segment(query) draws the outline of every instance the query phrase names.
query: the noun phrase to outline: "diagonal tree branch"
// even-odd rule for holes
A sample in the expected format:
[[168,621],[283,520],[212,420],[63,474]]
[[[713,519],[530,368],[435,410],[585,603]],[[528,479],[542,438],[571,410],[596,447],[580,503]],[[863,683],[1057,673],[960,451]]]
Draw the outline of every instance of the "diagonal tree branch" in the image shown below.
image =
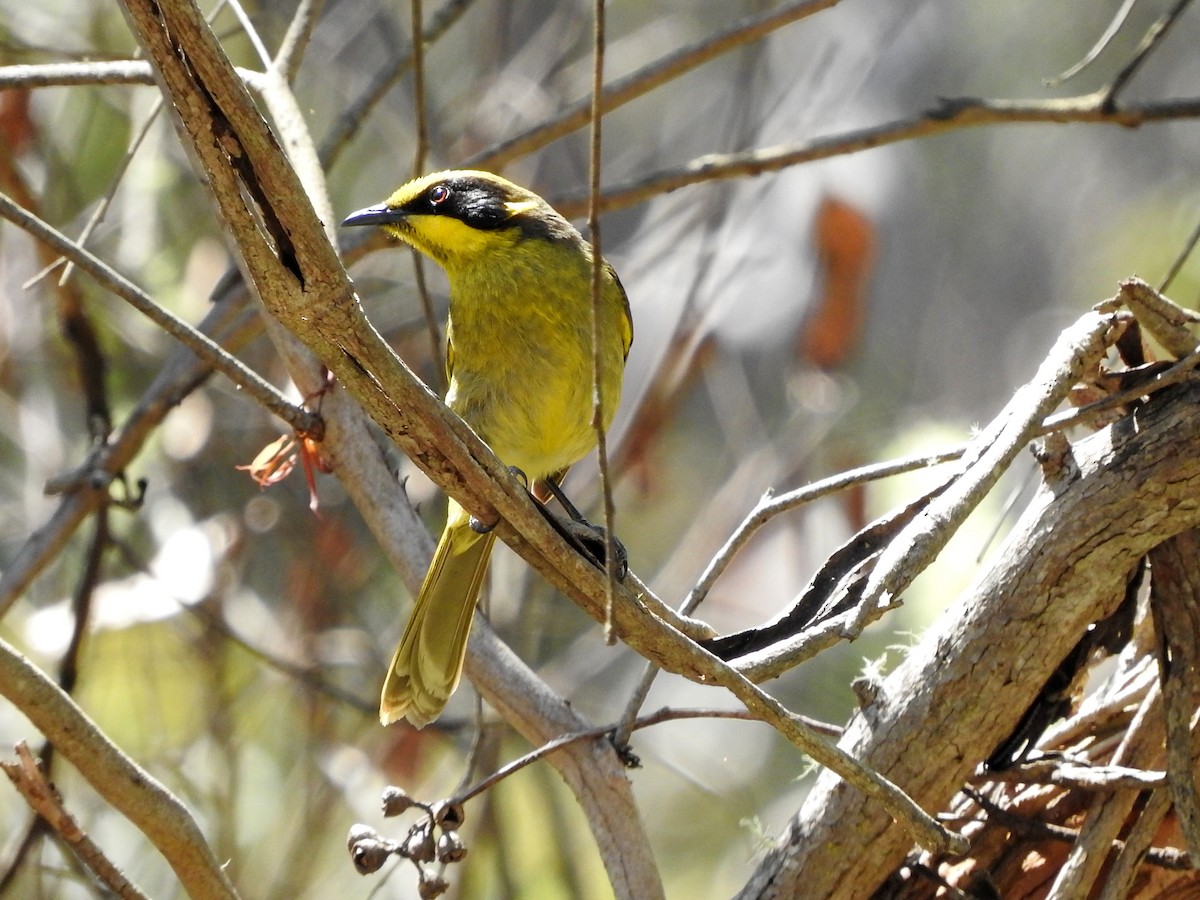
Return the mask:
[[[905,787],[926,808],[942,808],[975,767],[1006,736],[1057,665],[1091,623],[1103,618],[1123,596],[1128,573],[1152,547],[1200,523],[1200,504],[1193,502],[1200,485],[1200,457],[1178,451],[1200,440],[1200,388],[1187,385],[1157,395],[1138,411],[1072,448],[1079,474],[1065,482],[1043,487],[1013,532],[999,559],[983,579],[956,602],[879,688],[877,702],[854,716],[840,746]],[[910,846],[909,838],[843,782],[823,772],[799,813],[741,893],[741,897],[848,897],[869,895],[898,864]],[[844,853],[845,846],[871,846],[868,857]]]
[[122,753],[76,705],[67,694],[10,645],[0,639],[0,694],[16,705],[45,736],[115,808],[141,829],[166,859],[191,897],[197,898],[233,898],[238,895],[185,805],[147,772]]

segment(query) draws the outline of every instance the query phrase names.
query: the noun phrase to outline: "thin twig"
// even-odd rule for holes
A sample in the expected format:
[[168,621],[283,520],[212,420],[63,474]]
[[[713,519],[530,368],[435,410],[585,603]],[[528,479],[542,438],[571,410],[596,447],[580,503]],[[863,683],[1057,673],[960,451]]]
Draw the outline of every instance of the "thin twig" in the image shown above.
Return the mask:
[[[785,26],[835,5],[840,0],[793,0],[776,8],[740,21],[726,30],[704,38],[619,79],[599,92],[601,115],[611,112],[725,53],[766,37]],[[469,159],[466,165],[497,169],[517,158],[526,156],[562,137],[586,126],[597,117],[594,110],[597,93],[594,85],[590,95],[573,104],[553,118]]]
[[1164,293],[1168,290],[1182,268],[1200,241],[1200,221],[1196,226],[1164,276],[1157,289],[1160,293]]
[[[71,348],[76,372],[83,396],[85,424],[93,444],[104,443],[109,437],[113,426],[106,379],[106,360],[93,318],[88,313],[84,294],[76,285],[51,282],[49,289],[55,300],[55,310],[63,337]],[[21,206],[34,215],[40,215],[41,199],[29,186],[12,155],[11,148],[0,146],[0,192],[6,192]],[[62,259],[43,243],[35,243],[35,253],[38,260],[48,268]]]
[[[1153,122],[1200,117],[1200,97],[1124,104],[1114,109],[1105,108],[1103,92],[1051,100],[991,100],[971,97],[943,99],[936,105],[911,117],[796,143],[729,154],[711,154],[695,158],[681,166],[652,173],[625,184],[609,188],[601,198],[602,213],[627,208],[684,187],[724,179],[754,176],[832,157],[847,155],[883,146],[978,126],[1024,123],[1062,124],[1071,123],[1109,124],[1132,128]],[[555,207],[567,218],[580,216],[586,208],[586,198],[571,196],[553,199]]]
[[269,68],[272,64],[271,56],[251,20],[245,10],[240,0],[226,0],[227,5],[231,7],[244,32],[257,54],[264,69]]
[[129,900],[144,900],[147,896],[112,862],[79,825],[73,816],[64,808],[57,790],[47,779],[25,743],[21,741],[16,746],[17,762],[0,762],[0,767],[36,814],[55,831],[89,870],[117,896]]
[[[320,145],[320,159],[326,170],[332,169],[341,153],[349,144],[374,108],[413,64],[413,54],[397,54],[388,68],[376,74],[365,92],[339,116]],[[421,33],[426,44],[433,44],[461,17],[475,0],[449,0],[433,17],[426,29]]]
[[[294,663],[284,659],[253,643],[241,635],[223,618],[211,612],[202,604],[180,604],[181,608],[198,619],[230,642],[257,659],[268,667],[329,698],[372,718],[377,715],[378,703],[376,699],[363,698],[319,676],[311,667]],[[143,563],[138,563],[142,571],[150,571]]]
[[[110,179],[109,187],[89,217],[76,240],[80,247],[86,247],[89,238],[95,229],[104,218],[127,171],[135,155],[150,131],[164,105],[164,98],[158,95]],[[59,284],[65,284],[74,272],[74,264],[68,261],[65,265],[59,280]],[[207,20],[211,23],[227,4],[228,0],[220,0],[207,15]]]
[[14,65],[0,67],[0,88],[28,88],[125,84],[154,85],[154,80],[150,63],[140,60],[116,60],[112,61],[96,61]]
[[324,0],[300,0],[287,30],[271,63],[272,67],[282,72],[288,84],[294,83],[306,50],[324,5]]
[[690,615],[705,598],[736,555],[762,526],[776,516],[837,492],[874,481],[952,461],[961,457],[970,445],[963,444],[937,452],[918,454],[890,461],[863,466],[840,473],[778,496],[768,491],[713,558],[680,608],[683,614]]
[[1045,79],[1046,86],[1055,86],[1073,78],[1089,66],[1110,43],[1126,20],[1137,0],[1124,0],[1123,4],[1113,17],[1103,33],[1089,51],[1079,61],[1057,76]]
[[600,191],[602,156],[602,99],[606,33],[604,0],[593,0],[593,59],[590,113],[591,126],[589,148],[589,194],[588,227],[592,250],[591,295],[591,327],[593,407],[592,425],[597,439],[598,470],[603,504],[606,583],[604,634],[607,644],[615,643],[612,618],[618,568],[616,556],[614,527],[615,511],[608,460],[605,414],[606,402],[616,398],[606,398],[604,384],[604,349],[607,341],[618,336],[607,334],[603,304],[605,299],[603,278],[604,272],[598,204]]
[[1165,37],[1191,0],[1176,0],[1174,5],[1150,27],[1135,50],[1133,56],[1114,77],[1104,92],[1104,106],[1109,109],[1114,108],[1117,95],[1142,67],[1160,41]]
[[[428,123],[426,111],[425,77],[422,0],[410,0],[412,44],[413,100],[415,115],[416,148],[414,153],[413,178],[420,176],[425,169],[428,152]],[[448,377],[443,356],[444,344],[426,278],[425,261],[421,253],[413,247],[411,254],[417,291],[420,300],[430,344],[430,352],[432,363],[432,389],[440,396],[446,394]]]
[[[76,239],[77,244],[84,248],[96,227],[102,222],[131,163],[138,150],[149,133],[163,107],[163,97],[156,97],[145,119],[136,131],[130,144],[111,177],[109,186],[101,200],[92,211]],[[72,262],[66,261],[59,279],[59,284],[65,284],[71,276],[75,267]],[[23,286],[27,288],[32,282],[27,282]]]
[[[512,761],[451,798],[451,802],[465,803],[521,769],[572,743],[601,738],[613,734],[614,725],[605,725],[585,730],[562,735]],[[639,730],[665,722],[689,719],[732,719],[746,721],[756,721],[755,717],[743,710],[701,709],[678,709],[664,708],[649,715],[636,718],[630,730]],[[835,726],[813,720],[808,720],[813,729],[832,737],[840,736],[841,730]]]
[[159,305],[139,288],[104,262],[16,204],[5,195],[0,194],[0,215],[74,262],[107,289],[123,299],[223,374],[265,409],[287,422],[295,430],[306,433],[319,429],[319,417],[292,403],[279,391],[209,338]]
[[1166,774],[1161,771],[1149,771],[1116,765],[1103,765],[1089,766],[1062,759],[1050,758],[1022,763],[1003,770],[981,772],[978,782],[998,782],[1018,784],[1041,784],[1061,786],[1076,790],[1093,791],[1111,791],[1124,789],[1148,790],[1166,786]]

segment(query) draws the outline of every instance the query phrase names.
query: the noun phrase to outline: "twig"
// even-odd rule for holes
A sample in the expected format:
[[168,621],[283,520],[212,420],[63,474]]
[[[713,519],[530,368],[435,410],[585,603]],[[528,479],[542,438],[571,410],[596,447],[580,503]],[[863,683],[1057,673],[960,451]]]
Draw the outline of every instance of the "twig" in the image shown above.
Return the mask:
[[[779,7],[741,21],[726,30],[698,41],[620,79],[599,92],[599,115],[607,114],[727,52],[763,38],[785,26],[836,5],[839,0],[792,0]],[[515,159],[529,154],[585,126],[598,117],[594,109],[598,92],[594,85],[590,95],[573,104],[553,118],[467,160],[467,165],[498,169]]]
[[1160,292],[1164,292],[1170,288],[1178,274],[1200,241],[1200,224],[1199,222],[1192,232],[1157,288]]
[[[712,682],[724,686],[746,705],[747,709],[780,732],[782,736],[818,763],[834,772],[844,781],[875,801],[918,843],[928,849],[960,855],[968,849],[968,842],[963,836],[947,830],[898,787],[877,772],[867,767],[840,747],[829,742],[800,717],[789,710],[738,671],[711,657]],[[696,646],[696,655],[705,652]]]
[[[1080,830],[1034,819],[1014,813],[998,805],[979,792],[970,788],[964,788],[963,792],[968,796],[992,819],[1005,828],[1018,834],[1035,838],[1045,838],[1073,845],[1080,837]],[[1175,848],[1151,848],[1146,855],[1147,862],[1162,868],[1172,870],[1188,870],[1192,867],[1185,851]],[[1119,852],[1125,847],[1125,842],[1114,838],[1110,848]]]
[[123,299],[229,379],[263,407],[302,433],[319,432],[319,416],[289,402],[285,396],[239,360],[224,351],[218,344],[159,305],[139,288],[104,262],[16,204],[6,196],[0,194],[0,217],[7,219],[74,262],[107,289]]
[[[320,145],[320,159],[325,169],[332,169],[341,153],[354,137],[371,111],[408,70],[412,66],[414,57],[410,54],[396,54],[387,69],[376,73],[366,91],[341,114]],[[475,0],[450,0],[441,7],[421,34],[425,43],[431,44],[437,41],[466,11]]]
[[1095,791],[1111,791],[1123,789],[1144,790],[1155,789],[1166,785],[1166,774],[1161,771],[1149,771],[1116,765],[1084,765],[1061,759],[1046,759],[1025,762],[999,771],[987,771],[980,774],[979,782],[1000,782],[1014,784],[1044,784],[1061,786],[1076,790]]
[[197,898],[234,898],[238,895],[186,807],[145,770],[118,749],[77,706],[71,698],[9,644],[0,639],[0,693],[21,710],[71,764],[88,780],[101,796],[142,831],[167,860],[189,894]]
[[[1062,124],[1071,123],[1109,124],[1132,128],[1151,122],[1200,117],[1200,97],[1126,104],[1107,110],[1102,92],[1069,98],[1046,100],[991,100],[971,97],[942,99],[938,105],[910,117],[792,144],[729,154],[712,154],[698,157],[679,167],[655,172],[625,184],[609,188],[601,198],[602,213],[627,208],[683,187],[723,179],[760,175],[827,158],[851,154],[887,145],[977,126],[1024,123]],[[586,206],[586,198],[571,196],[553,199],[555,207],[568,219],[582,214]]]
[[[413,76],[413,100],[415,115],[416,148],[414,153],[413,178],[418,177],[424,172],[428,150],[428,124],[426,112],[426,102],[422,0],[410,0],[411,31],[412,37],[411,65]],[[432,387],[437,394],[444,395],[448,387],[447,382],[446,362],[443,356],[444,344],[426,278],[425,261],[421,253],[412,247],[411,254],[417,291],[425,321],[430,344],[430,357],[432,361]]]
[[1109,24],[1093,46],[1078,62],[1056,77],[1046,79],[1044,83],[1048,86],[1054,86],[1071,79],[1088,67],[1110,43],[1126,20],[1137,0],[1123,0],[1122,6],[1114,15]]
[[[60,663],[58,681],[61,688],[68,694],[73,694],[78,678],[79,657],[91,612],[93,597],[102,575],[103,557],[110,544],[109,511],[105,505],[96,510],[94,517],[94,530],[88,546],[83,569],[73,592],[71,606],[74,620],[70,640]],[[49,745],[42,756],[42,762],[49,771],[53,753],[53,745]]]
[[0,767],[33,810],[52,828],[73,851],[79,860],[105,885],[117,896],[129,900],[145,900],[146,896],[103,852],[79,825],[72,815],[64,808],[58,791],[47,779],[23,740],[16,745],[17,762],[0,762]]
[[285,79],[289,84],[294,82],[312,35],[324,6],[324,0],[300,0],[289,26],[271,63],[273,68],[283,73]]
[[1027,444],[1037,434],[1046,416],[1057,407],[1077,380],[1103,357],[1119,314],[1101,315],[1091,311],[1062,333],[1031,381],[1019,390],[989,426],[971,444],[964,457],[961,475],[908,524],[882,553],[865,586],[857,617],[849,625],[849,634],[856,635],[861,629],[859,618],[864,622],[875,609],[891,605],[937,554]]
[[97,61],[6,66],[0,67],[0,88],[32,88],[62,86],[79,86],[113,84],[129,84],[154,85],[152,70],[148,62],[139,60],[120,60],[116,61]]
[[[164,101],[160,94],[155,100],[141,125],[136,132],[120,162],[110,178],[109,188],[89,216],[75,242],[81,247],[85,247],[92,233],[105,216],[131,162],[161,111]],[[74,263],[67,262],[59,279],[59,285],[65,284],[74,272]],[[225,6],[229,0],[220,0],[208,13],[207,21],[212,22]],[[32,212],[37,212],[33,207],[23,204]]]
[[272,59],[254,25],[239,0],[226,0],[227,5],[231,7],[244,33],[257,54],[265,70],[272,65]]
[[[602,738],[613,733],[615,725],[607,725],[562,735],[512,761],[468,788],[458,792],[449,802],[465,803],[521,769],[570,744],[580,741]],[[738,710],[706,709],[679,709],[663,708],[651,714],[636,718],[629,730],[634,731],[666,722],[690,719],[733,719],[745,721],[757,721],[749,712]],[[815,730],[835,739],[842,732],[838,727],[808,718],[807,723]]]
[[[319,676],[309,667],[291,662],[253,643],[241,635],[222,617],[211,611],[203,604],[181,604],[183,609],[220,635],[269,667],[309,688],[370,717],[377,715],[378,703],[376,699],[365,699]],[[143,571],[150,571],[140,560],[136,566]]]
[[602,148],[602,99],[606,33],[605,0],[593,0],[593,57],[590,110],[588,231],[592,249],[590,322],[592,391],[592,425],[597,441],[598,472],[603,506],[606,585],[605,596],[604,637],[609,646],[615,642],[613,627],[613,611],[618,567],[614,529],[615,511],[609,467],[605,415],[606,402],[616,400],[605,396],[604,383],[604,350],[607,340],[615,339],[617,335],[607,335],[603,312],[604,290],[604,266],[598,205],[601,180]]
[[[63,336],[72,348],[75,368],[84,397],[84,416],[88,433],[94,443],[101,443],[108,439],[112,427],[111,412],[105,376],[106,360],[81,290],[77,286],[60,282],[51,283],[50,290],[55,299],[55,309]],[[36,216],[40,213],[40,198],[31,190],[16,164],[10,148],[0,146],[0,192],[6,192],[20,205]],[[42,242],[35,244],[37,259],[48,268],[62,259]]]
[[[107,213],[123,178],[138,149],[149,133],[163,106],[162,96],[158,96],[155,100],[141,125],[137,129],[129,146],[111,177],[109,186],[104,195],[92,211],[76,239],[78,246],[85,247],[91,235]],[[66,284],[74,270],[74,264],[68,261],[64,266],[59,281],[60,285]],[[28,281],[25,286],[30,286]]]
[[938,452],[920,454],[852,469],[777,496],[768,491],[713,558],[680,608],[683,614],[690,614],[705,598],[736,555],[762,526],[778,515],[842,490],[885,478],[952,461],[961,457],[969,445],[965,444]]
[[1175,4],[1155,22],[1143,37],[1132,57],[1114,77],[1103,93],[1105,109],[1114,109],[1117,95],[1140,69],[1154,49],[1170,30],[1191,0],[1176,0]]
[[[148,62],[140,60],[117,60],[4,66],[0,66],[0,88],[34,88],[68,86],[85,86],[105,84],[129,84],[155,86],[152,70]],[[251,69],[235,67],[237,74],[250,88],[257,89],[262,83],[262,73]]]

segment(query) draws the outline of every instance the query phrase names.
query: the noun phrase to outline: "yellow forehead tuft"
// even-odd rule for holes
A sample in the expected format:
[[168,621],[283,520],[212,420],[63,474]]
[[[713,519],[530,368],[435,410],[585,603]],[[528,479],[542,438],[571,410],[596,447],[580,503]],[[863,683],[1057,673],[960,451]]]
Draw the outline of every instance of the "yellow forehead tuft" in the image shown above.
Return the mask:
[[513,216],[528,212],[532,212],[540,209],[540,203],[534,199],[517,201],[509,201],[504,204],[505,209]]

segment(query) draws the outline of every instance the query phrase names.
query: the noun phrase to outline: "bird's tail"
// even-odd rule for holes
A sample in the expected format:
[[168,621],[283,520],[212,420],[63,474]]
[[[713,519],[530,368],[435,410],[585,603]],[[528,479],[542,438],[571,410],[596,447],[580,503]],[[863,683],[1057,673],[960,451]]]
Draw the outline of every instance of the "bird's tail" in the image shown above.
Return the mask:
[[438,717],[459,682],[475,607],[494,539],[492,533],[480,534],[471,529],[468,514],[455,502],[451,500],[446,524],[406,629],[388,670],[381,697],[380,720],[385,726],[405,717],[419,729]]

